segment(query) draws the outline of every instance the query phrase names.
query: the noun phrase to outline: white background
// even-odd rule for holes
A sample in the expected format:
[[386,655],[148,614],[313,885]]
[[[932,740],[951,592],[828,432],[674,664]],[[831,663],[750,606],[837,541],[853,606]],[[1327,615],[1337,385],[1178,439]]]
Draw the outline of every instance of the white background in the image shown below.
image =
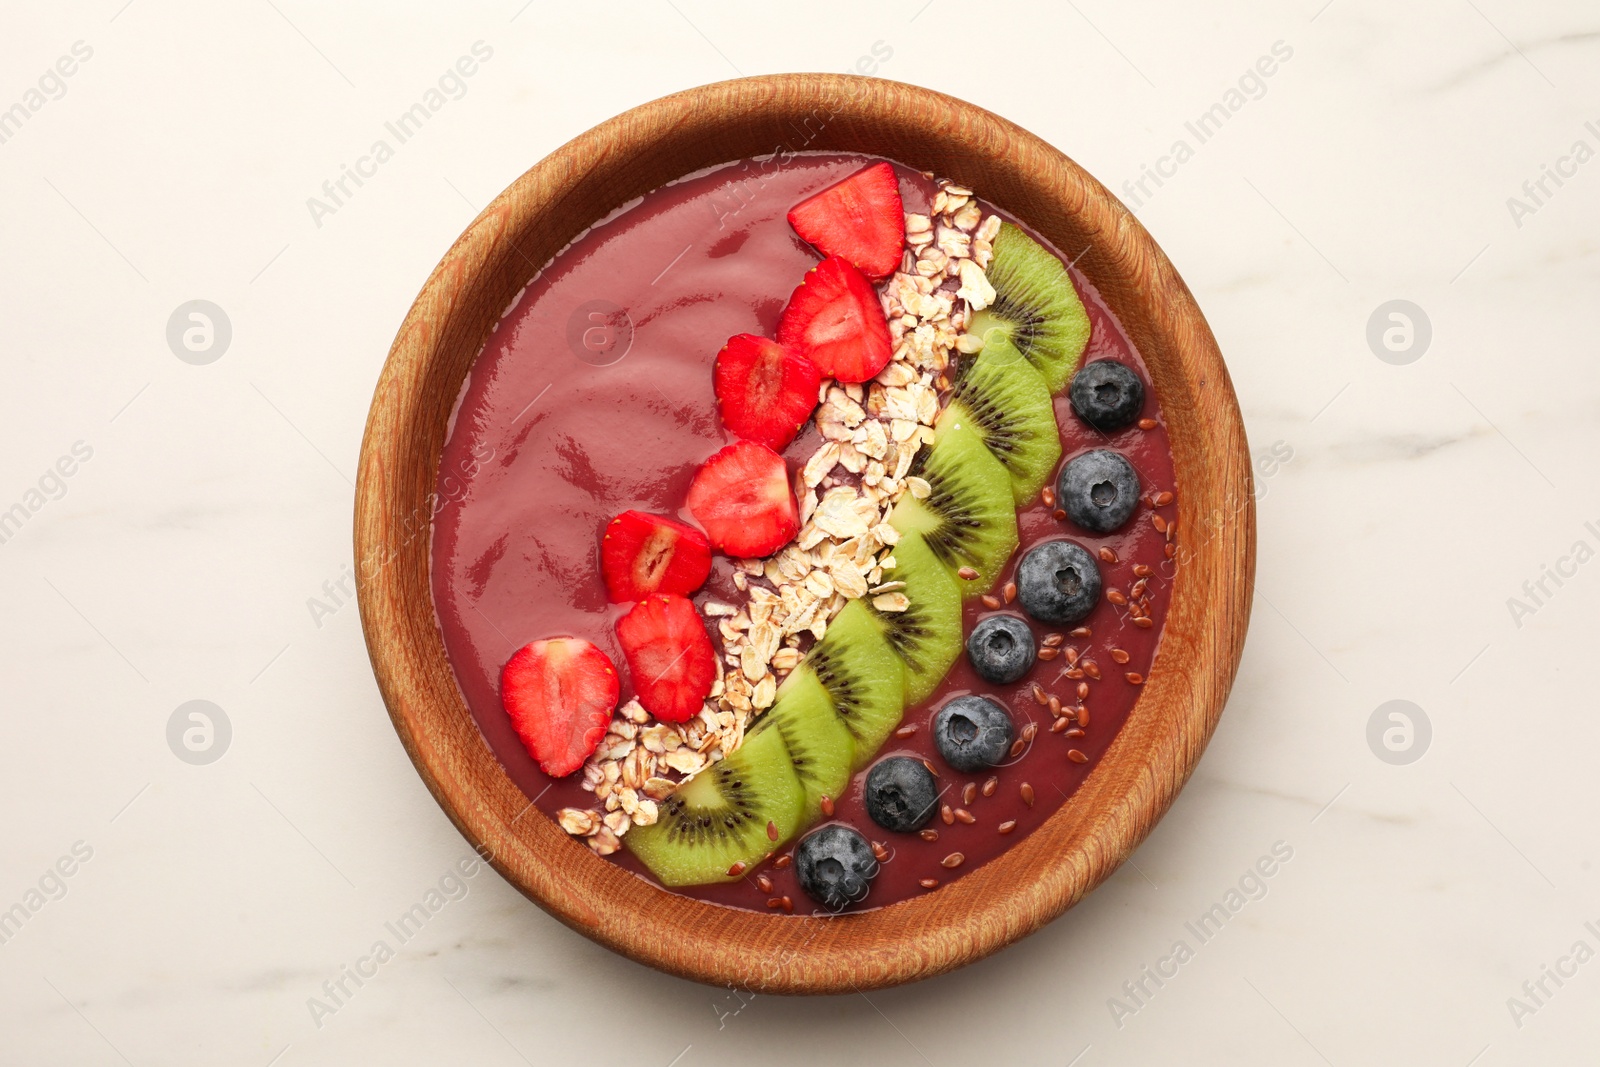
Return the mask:
[[[1585,566],[1520,621],[1506,602],[1581,539],[1600,549],[1596,350],[1600,161],[1591,161],[1517,222],[1506,202],[1581,139],[1600,149],[1600,19],[1591,3],[1349,0],[1207,4],[834,2],[737,9],[709,2],[404,4],[101,2],[7,6],[0,29],[0,109],[15,103],[78,40],[94,54],[0,149],[4,365],[0,510],[25,501],[46,470],[81,440],[94,454],[0,548],[0,654],[7,690],[0,772],[0,910],[20,901],[79,840],[94,853],[0,950],[0,1060],[27,1064],[672,1063],[1408,1064],[1572,1063],[1592,1060],[1600,962],[1590,961],[1518,1020],[1506,1002],[1581,939],[1600,951],[1594,788],[1594,623],[1600,566]],[[434,262],[492,196],[558,144],[619,111],[674,90],[743,73],[846,69],[881,41],[893,51],[879,72],[981,103],[1047,138],[1119,191],[1281,40],[1294,54],[1138,211],[1198,295],[1226,354],[1256,453],[1282,442],[1294,458],[1262,484],[1259,588],[1241,673],[1215,740],[1177,805],[1130,862],[1080,907],[1012,949],[949,977],[865,997],[749,1000],[659,975],[593,946],[485,872],[319,1028],[306,1004],[469,850],[428,796],[392,732],[369,669],[353,604],[316,619],[307,603],[350,568],[351,480],[370,392],[395,329]],[[317,226],[306,204],[479,39],[494,56],[357,194]],[[1294,855],[1239,914],[1119,1027],[1109,1002],[1227,890],[1280,840]],[[191,298],[216,302],[232,322],[232,345],[209,366],[180,362],[166,344],[168,315]],[[223,707],[234,735],[222,760],[192,767],[168,749],[167,719],[192,698]],[[1425,757],[1394,767],[1368,748],[1367,719],[1388,699],[1415,701],[1433,725]],[[1366,340],[1369,315],[1393,298],[1425,309],[1433,341],[1409,366],[1380,362]]]

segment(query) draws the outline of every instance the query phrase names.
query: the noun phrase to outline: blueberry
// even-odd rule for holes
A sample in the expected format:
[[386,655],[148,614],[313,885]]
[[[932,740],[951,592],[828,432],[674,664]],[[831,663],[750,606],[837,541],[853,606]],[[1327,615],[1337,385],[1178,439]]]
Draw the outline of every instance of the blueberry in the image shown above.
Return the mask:
[[1096,559],[1083,547],[1071,541],[1057,540],[1040,543],[1026,553],[1018,569],[1018,600],[1029,615],[1042,622],[1053,624],[1074,623],[1087,616],[1098,602],[1103,587]]
[[1013,740],[1014,728],[1009,713],[999,704],[990,698],[968,695],[952,699],[936,713],[933,724],[934,739],[940,754],[951,767],[962,772],[972,772],[997,765],[1006,758]]
[[986,617],[976,624],[966,643],[967,654],[974,671],[988,683],[1000,685],[1015,682],[1026,674],[1035,663],[1036,645],[1031,629],[1024,620],[1014,615],[1000,614]]
[[1111,360],[1100,360],[1084,365],[1072,378],[1068,391],[1072,406],[1081,419],[1097,429],[1108,432],[1120,429],[1134,421],[1142,410],[1144,395],[1143,383],[1136,373],[1124,364]]
[[1099,449],[1078,455],[1066,464],[1057,479],[1057,499],[1071,521],[1083,529],[1102,534],[1115,531],[1127,522],[1137,506],[1141,489],[1139,477],[1130,462],[1121,453]]
[[864,898],[878,872],[879,865],[867,840],[856,830],[840,824],[833,824],[818,829],[801,840],[795,850],[795,869],[801,889],[816,902],[831,910],[838,911]]
[[867,812],[874,822],[888,830],[899,832],[911,832],[919,829],[929,821],[937,808],[938,790],[935,776],[920,759],[907,756],[892,756],[878,762],[869,772],[866,778],[864,796]]

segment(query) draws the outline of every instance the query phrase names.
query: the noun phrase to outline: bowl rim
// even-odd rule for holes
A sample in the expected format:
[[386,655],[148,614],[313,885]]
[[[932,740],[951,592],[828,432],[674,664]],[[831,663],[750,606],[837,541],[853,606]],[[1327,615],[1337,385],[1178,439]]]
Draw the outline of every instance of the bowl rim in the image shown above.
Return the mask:
[[[679,92],[626,111],[567,142],[518,178],[469,225],[430,275],[397,333],[374,392],[361,447],[354,520],[358,600],[369,657],[395,729],[424,782],[463,836],[513,885],[565,925],[634,960],[695,981],[770,993],[857,992],[929,977],[987,956],[1053,920],[1110,875],[1145,837],[1184,786],[1214,730],[1239,663],[1250,610],[1255,544],[1254,492],[1241,414],[1216,341],[1191,294],[1155,241],[1113,195],[1072,160],[1033,134],[977,106],[921,87],[852,75],[788,74],[736,79]],[[1177,477],[1180,554],[1164,631],[1144,690],[1109,749],[1066,804],[1002,855],[932,893],[867,912],[828,917],[746,913],[669,892],[591,854],[539,811],[499,767],[459,693],[444,648],[429,587],[430,525],[440,450],[461,383],[520,274],[524,283],[581,230],[681,165],[677,178],[713,163],[758,157],[787,129],[806,137],[800,148],[781,136],[771,158],[790,150],[856,151],[893,158],[969,185],[1069,252],[1087,239],[1076,262],[1120,320],[1150,371],[1167,423]]]

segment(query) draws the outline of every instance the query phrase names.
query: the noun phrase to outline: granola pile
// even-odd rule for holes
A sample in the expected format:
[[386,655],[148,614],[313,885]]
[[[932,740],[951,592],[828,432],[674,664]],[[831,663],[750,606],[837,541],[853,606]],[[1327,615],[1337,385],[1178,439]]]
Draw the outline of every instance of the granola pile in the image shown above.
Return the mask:
[[897,532],[886,520],[903,492],[926,498],[929,483],[909,473],[922,446],[931,444],[953,352],[976,352],[982,342],[963,333],[970,313],[987,307],[996,295],[985,274],[1002,219],[984,212],[966,188],[941,181],[928,214],[907,213],[902,265],[879,290],[894,349],[892,359],[870,383],[823,382],[814,421],[824,442],[795,475],[801,527],[795,541],[768,558],[737,560],[733,584],[748,597],[743,605],[707,600],[702,611],[717,621],[725,667],[699,714],[685,723],[655,722],[636,700],[619,707],[601,743],[583,768],[582,788],[595,794],[595,808],[562,808],[558,823],[603,856],[616,851],[630,826],[655,823],[661,801],[702,770],[739,748],[749,722],[773,704],[778,687],[849,600],[868,596],[879,612],[901,612],[909,606],[903,583],[892,579]]

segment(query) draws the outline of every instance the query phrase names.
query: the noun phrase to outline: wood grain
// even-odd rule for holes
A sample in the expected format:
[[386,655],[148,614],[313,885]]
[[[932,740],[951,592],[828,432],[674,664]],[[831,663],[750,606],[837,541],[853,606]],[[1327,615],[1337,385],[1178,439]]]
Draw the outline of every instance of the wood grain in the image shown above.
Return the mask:
[[[826,993],[868,990],[940,974],[989,954],[1055,919],[1113,872],[1154,826],[1188,778],[1215,728],[1239,661],[1252,597],[1255,521],[1250,466],[1238,405],[1215,339],[1186,285],[1145,230],[1100,184],[1059,151],[1003,118],[936,92],[884,80],[811,74],[749,78],[696,88],[630,110],[569,142],[523,175],[473,222],[432,273],[399,331],[374,393],[361,454],[354,527],[360,609],[371,661],[395,728],[428,787],[464,835],[512,884],[569,927],[640,962],[692,979],[769,993]],[[429,514],[447,420],[470,364],[499,316],[532,274],[589,224],[623,203],[691,171],[737,159],[812,150],[851,151],[885,156],[954,179],[1022,218],[1075,258],[1124,325],[1149,367],[1173,443],[1182,552],[1163,638],[1143,694],[1109,751],[1068,804],[998,859],[928,895],[858,915],[824,918],[738,912],[668,893],[594,856],[536,809],[502,771],[474,724],[454,681],[434,614],[429,585]]]

